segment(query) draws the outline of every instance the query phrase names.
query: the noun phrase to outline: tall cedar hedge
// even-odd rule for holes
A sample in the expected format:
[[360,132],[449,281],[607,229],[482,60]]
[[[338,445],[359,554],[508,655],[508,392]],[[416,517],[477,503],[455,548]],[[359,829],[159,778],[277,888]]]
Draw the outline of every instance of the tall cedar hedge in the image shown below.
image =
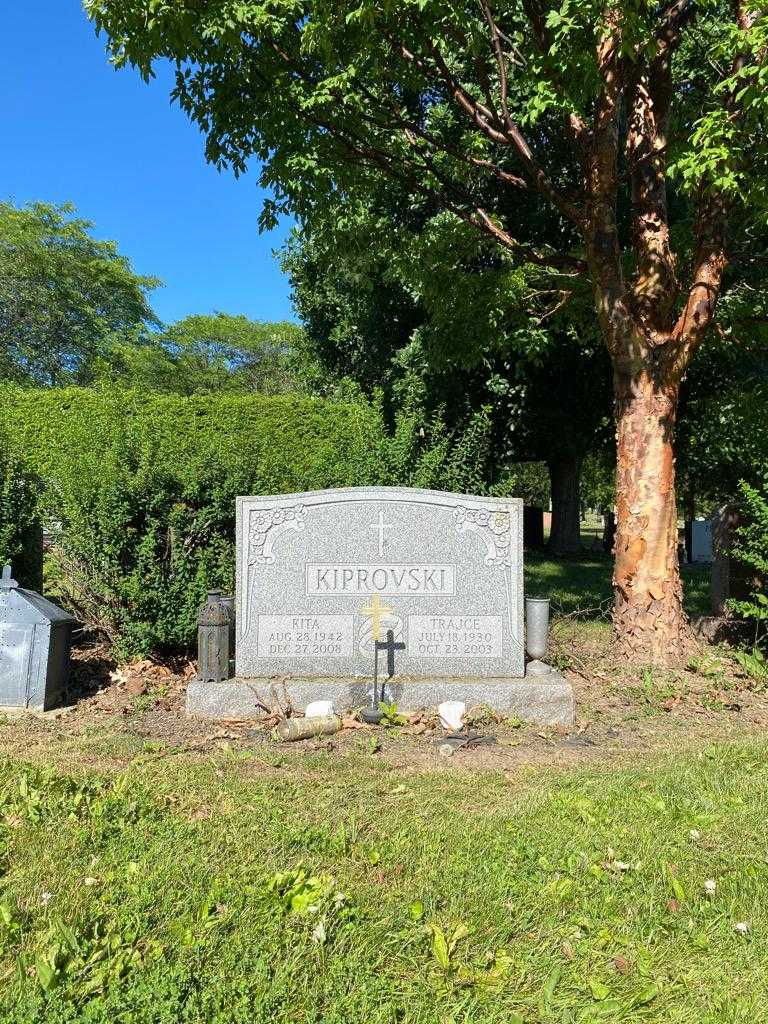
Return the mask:
[[4,558],[18,553],[19,537],[31,514],[30,483],[40,518],[50,532],[48,568],[50,586],[89,623],[101,627],[124,656],[188,646],[194,640],[196,612],[207,588],[216,585],[231,591],[234,581],[235,499],[238,494],[265,494],[389,482],[394,448],[384,440],[379,411],[363,403],[345,404],[294,396],[250,396],[182,397],[109,390],[69,390],[28,391],[11,389],[0,401],[0,483],[0,544]]

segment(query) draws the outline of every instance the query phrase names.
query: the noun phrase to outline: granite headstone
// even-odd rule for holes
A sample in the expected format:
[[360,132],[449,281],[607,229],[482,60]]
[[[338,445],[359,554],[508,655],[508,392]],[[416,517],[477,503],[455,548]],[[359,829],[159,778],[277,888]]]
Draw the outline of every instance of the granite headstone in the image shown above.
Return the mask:
[[713,523],[709,520],[696,519],[691,522],[691,561],[711,563],[713,559]]
[[509,710],[525,719],[546,724],[571,724],[574,716],[573,692],[558,673],[525,679],[523,591],[523,502],[517,499],[497,499],[426,490],[383,488],[350,488],[263,497],[242,497],[237,500],[237,535],[235,679],[215,685],[193,680],[187,690],[188,713],[209,718],[242,718],[254,714],[258,697],[284,683],[292,702],[299,708],[314,700],[333,699],[338,707],[360,707],[374,699],[372,682],[376,641],[388,643],[379,666],[386,676],[386,698],[404,707],[435,706],[445,698]]
[[268,497],[238,499],[237,520],[238,549],[236,675],[246,678],[280,675],[349,676],[372,674],[375,623],[406,645],[396,663],[396,673],[409,676],[522,676],[524,672],[522,601],[522,502],[516,499],[482,499],[448,493],[394,488],[357,488]]

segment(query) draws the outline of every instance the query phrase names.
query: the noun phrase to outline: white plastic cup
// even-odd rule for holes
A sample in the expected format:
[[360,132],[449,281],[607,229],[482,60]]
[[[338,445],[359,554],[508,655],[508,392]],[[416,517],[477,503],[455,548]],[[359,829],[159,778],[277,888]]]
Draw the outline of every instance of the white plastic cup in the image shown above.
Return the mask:
[[466,703],[459,701],[444,701],[438,705],[438,713],[442,727],[446,730],[454,732],[458,732],[463,728],[466,711]]
[[305,718],[322,718],[334,716],[334,709],[332,700],[318,700],[309,703],[305,709]]

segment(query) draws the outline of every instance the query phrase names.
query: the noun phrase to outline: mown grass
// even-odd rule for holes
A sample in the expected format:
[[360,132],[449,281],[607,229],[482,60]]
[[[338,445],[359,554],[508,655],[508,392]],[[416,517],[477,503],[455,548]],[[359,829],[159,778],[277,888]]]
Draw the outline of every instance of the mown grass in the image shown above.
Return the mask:
[[9,761],[0,768],[3,856],[0,902],[0,1021],[116,1022],[120,1024],[296,1022],[303,1024],[404,1024],[637,1021],[713,1024],[765,1021],[768,992],[766,972],[768,796],[764,744],[723,746],[633,770],[530,771],[527,775],[461,771],[450,761],[442,771],[411,775],[364,755],[311,754],[279,765],[279,754],[218,753],[206,760],[147,753],[118,776],[65,776]]
[[[568,614],[578,611],[585,612],[589,618],[597,618],[608,610],[612,600],[611,579],[613,559],[601,553],[587,552],[575,558],[552,559],[534,551],[525,551],[525,582],[526,594],[550,597],[554,614]],[[707,565],[686,565],[681,566],[684,585],[684,603],[689,616],[710,615],[709,587],[711,567]]]

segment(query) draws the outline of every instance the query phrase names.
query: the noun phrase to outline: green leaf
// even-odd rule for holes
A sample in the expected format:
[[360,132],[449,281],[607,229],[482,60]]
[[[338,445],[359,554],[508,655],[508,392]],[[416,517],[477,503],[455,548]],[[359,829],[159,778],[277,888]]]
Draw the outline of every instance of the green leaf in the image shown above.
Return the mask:
[[38,982],[45,992],[51,991],[58,986],[61,980],[61,975],[49,960],[44,957],[37,957],[35,960],[35,972]]
[[542,991],[540,1002],[544,1007],[551,1002],[553,996],[556,988],[561,978],[562,971],[560,967],[554,967],[548,976]]
[[664,868],[668,878],[670,886],[674,895],[678,901],[682,902],[686,900],[686,895],[685,890],[681,883],[672,870],[669,864],[665,863]]
[[412,921],[419,921],[423,919],[424,913],[424,904],[420,901],[414,901],[410,904],[409,911],[409,915]]
[[660,987],[655,983],[650,983],[635,996],[632,1000],[632,1006],[635,1007],[646,1005],[655,999],[660,993]]
[[610,994],[610,989],[602,982],[600,980],[590,976],[587,980],[589,988],[593,998],[597,1001],[602,1001],[607,999]]
[[428,926],[432,936],[431,943],[432,953],[439,965],[444,971],[448,971],[450,967],[450,956],[448,943],[444,932],[440,926],[431,922]]
[[469,929],[462,923],[457,925],[452,934],[448,945],[449,955],[452,955],[458,943],[469,934]]

